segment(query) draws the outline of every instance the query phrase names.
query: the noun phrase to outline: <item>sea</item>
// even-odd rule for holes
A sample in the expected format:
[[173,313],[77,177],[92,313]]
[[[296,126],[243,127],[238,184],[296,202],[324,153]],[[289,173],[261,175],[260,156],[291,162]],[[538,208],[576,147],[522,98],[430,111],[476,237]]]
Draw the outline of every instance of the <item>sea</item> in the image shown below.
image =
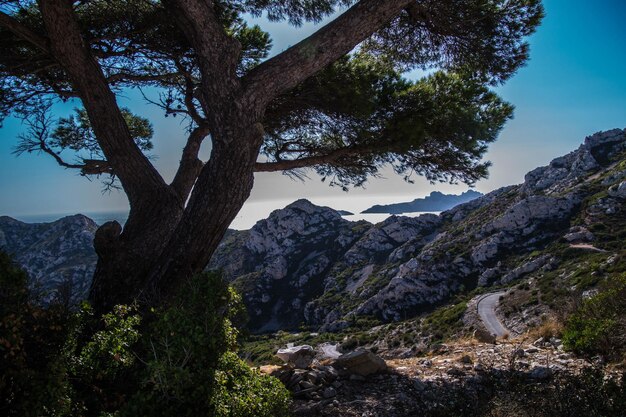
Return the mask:
[[[399,196],[376,196],[375,198],[362,196],[355,196],[351,198],[341,197],[336,198],[328,197],[312,197],[308,199],[315,205],[330,207],[337,210],[344,210],[355,214],[346,215],[342,218],[351,221],[363,220],[375,224],[383,221],[393,215],[384,213],[360,213],[375,204],[389,204],[412,200]],[[230,226],[231,229],[242,230],[250,229],[258,221],[266,218],[275,210],[283,208],[290,204],[294,200],[276,200],[249,201],[245,204]],[[96,224],[101,225],[108,221],[116,220],[123,225],[128,217],[128,210],[119,210],[117,211],[87,211],[79,213],[92,219]],[[66,216],[73,215],[78,213],[52,213],[50,214],[38,214],[10,216],[27,223],[33,223],[52,222]],[[438,214],[441,212],[414,212],[399,214],[403,216],[416,217],[428,213]]]

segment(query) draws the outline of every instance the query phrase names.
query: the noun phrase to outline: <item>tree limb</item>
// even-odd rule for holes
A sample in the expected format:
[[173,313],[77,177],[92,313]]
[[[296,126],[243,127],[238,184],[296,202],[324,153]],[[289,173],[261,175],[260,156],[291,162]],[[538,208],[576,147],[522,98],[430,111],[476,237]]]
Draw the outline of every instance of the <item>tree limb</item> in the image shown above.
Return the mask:
[[131,207],[141,204],[152,195],[164,196],[169,190],[162,178],[134,141],[120,109],[101,69],[83,37],[70,2],[65,0],[39,0],[43,19],[50,41],[50,47],[53,55],[65,70],[75,88],[78,92],[88,114],[99,144],[108,162],[119,179],[130,201]]
[[205,124],[195,128],[191,133],[183,151],[179,167],[171,184],[172,187],[182,201],[185,202],[203,166],[202,160],[198,159],[198,155],[202,141],[209,133],[208,126]]
[[336,162],[343,157],[350,156],[356,156],[360,154],[364,154],[371,151],[375,148],[370,145],[361,145],[363,146],[346,147],[337,149],[321,155],[312,156],[289,160],[282,160],[274,162],[268,162],[262,163],[258,161],[255,165],[255,172],[271,172],[310,167],[317,165],[328,164]]
[[375,32],[389,22],[415,0],[361,0],[347,11],[312,35],[278,55],[258,66],[245,76],[243,80],[245,91],[259,107],[263,107],[276,96],[291,89],[349,52]]
[[43,52],[49,54],[50,52],[48,39],[34,32],[29,28],[21,23],[19,21],[3,12],[0,11],[0,25],[12,32],[17,36],[32,44]]
[[214,10],[212,1],[194,0],[165,0],[164,3],[174,16],[178,25],[194,49],[202,78],[200,85],[204,101],[211,111],[206,115],[214,118],[210,121],[212,130],[221,128],[222,120],[217,119],[217,114],[224,114],[224,106],[232,105],[233,95],[239,88],[239,81],[236,72],[241,50],[241,46],[238,41],[226,33],[222,24],[217,18]]

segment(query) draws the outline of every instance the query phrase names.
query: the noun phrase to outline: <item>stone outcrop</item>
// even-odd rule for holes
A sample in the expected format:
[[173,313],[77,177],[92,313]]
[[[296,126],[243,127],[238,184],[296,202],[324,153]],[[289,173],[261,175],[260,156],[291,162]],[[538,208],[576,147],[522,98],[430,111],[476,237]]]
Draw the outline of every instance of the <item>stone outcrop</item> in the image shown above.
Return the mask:
[[310,345],[301,345],[297,346],[291,346],[277,350],[276,356],[282,360],[287,364],[299,369],[306,369],[312,362],[316,354],[315,350]]
[[348,373],[362,376],[366,376],[384,371],[387,369],[387,365],[383,359],[371,352],[366,350],[357,350],[343,355],[335,360],[334,364],[346,370]]
[[93,246],[93,240],[97,225],[90,219],[82,215],[75,215],[62,218],[54,222],[32,224],[24,223],[6,216],[0,217],[0,248],[11,255],[27,272],[31,280],[30,287],[42,296],[44,300],[49,301],[56,296],[74,303],[85,298],[88,292],[97,259]]

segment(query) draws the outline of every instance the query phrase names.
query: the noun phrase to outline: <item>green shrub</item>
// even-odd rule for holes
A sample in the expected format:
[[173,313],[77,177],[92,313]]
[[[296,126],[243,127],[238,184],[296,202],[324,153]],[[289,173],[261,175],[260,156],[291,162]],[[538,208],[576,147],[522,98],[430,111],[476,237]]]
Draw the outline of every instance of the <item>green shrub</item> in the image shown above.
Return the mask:
[[239,295],[226,285],[219,274],[207,273],[192,279],[176,298],[170,307],[160,312],[156,312],[148,329],[141,348],[145,368],[142,380],[142,386],[123,410],[122,415],[179,416],[220,416],[224,417],[286,415],[289,395],[284,387],[274,378],[260,376],[236,357],[237,333],[230,318],[239,316],[243,308]]
[[55,304],[43,307],[31,297],[27,287],[27,276],[12,264],[8,256],[0,254],[0,414],[10,416],[199,416],[233,417],[256,416],[284,416],[288,414],[289,393],[279,381],[249,368],[236,354],[237,332],[231,321],[240,317],[243,307],[239,296],[223,282],[219,274],[204,274],[194,277],[179,293],[166,308],[140,315],[136,306],[116,306],[113,311],[97,318],[86,304],[76,313]]
[[214,417],[235,417],[244,416],[267,417],[281,417],[289,415],[288,410],[290,399],[290,395],[283,385],[276,379],[262,374],[257,370],[252,369],[248,366],[233,352],[226,352],[220,359],[215,377],[215,391],[213,392],[211,405],[214,410]]
[[591,355],[600,354],[614,360],[622,359],[626,352],[626,275],[619,277],[612,277],[598,294],[585,301],[568,319],[565,327],[563,341],[566,348],[581,354]]
[[16,266],[6,254],[0,252],[0,414],[7,416],[50,416],[65,415],[71,412],[71,387],[68,381],[66,367],[61,354],[68,331],[68,313],[62,305],[54,304],[45,309],[32,302],[27,285],[27,275]]
[[441,341],[451,336],[462,328],[462,318],[467,308],[467,304],[465,301],[449,306],[439,308],[424,318],[422,331],[425,333],[431,334],[434,341]]
[[344,352],[349,352],[353,350],[359,346],[359,342],[357,338],[353,337],[351,337],[347,339],[342,343],[341,344],[341,351]]

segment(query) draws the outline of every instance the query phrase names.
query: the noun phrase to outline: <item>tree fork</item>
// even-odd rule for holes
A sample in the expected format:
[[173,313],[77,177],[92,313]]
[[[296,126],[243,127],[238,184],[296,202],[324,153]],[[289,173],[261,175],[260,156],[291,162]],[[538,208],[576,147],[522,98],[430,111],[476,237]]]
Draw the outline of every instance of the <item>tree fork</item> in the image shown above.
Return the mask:
[[[179,285],[194,274],[200,272],[205,268],[229,226],[249,196],[254,183],[254,168],[263,138],[263,129],[260,123],[252,122],[241,126],[245,117],[235,119],[220,133],[216,133],[211,157],[202,169],[183,215],[170,241],[159,258],[158,265],[153,269],[145,290],[139,299],[150,304],[158,304],[167,299]],[[235,142],[242,146],[232,146]]]

